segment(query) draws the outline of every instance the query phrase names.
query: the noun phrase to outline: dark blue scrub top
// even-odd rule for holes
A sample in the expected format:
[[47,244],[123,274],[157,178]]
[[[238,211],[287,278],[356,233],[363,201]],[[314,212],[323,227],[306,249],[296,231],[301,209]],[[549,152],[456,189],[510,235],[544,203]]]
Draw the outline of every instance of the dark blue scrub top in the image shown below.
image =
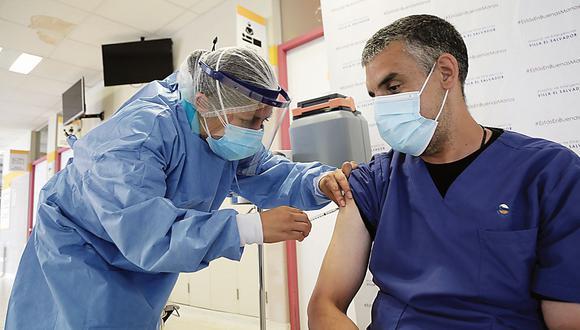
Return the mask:
[[349,179],[355,200],[374,241],[369,267],[380,290],[373,305],[371,329],[545,329],[539,305],[540,298],[580,303],[580,158],[570,150],[558,144],[512,132],[505,132],[482,153],[456,178],[443,198],[434,184],[422,159],[395,152],[378,154],[367,164],[361,164]]

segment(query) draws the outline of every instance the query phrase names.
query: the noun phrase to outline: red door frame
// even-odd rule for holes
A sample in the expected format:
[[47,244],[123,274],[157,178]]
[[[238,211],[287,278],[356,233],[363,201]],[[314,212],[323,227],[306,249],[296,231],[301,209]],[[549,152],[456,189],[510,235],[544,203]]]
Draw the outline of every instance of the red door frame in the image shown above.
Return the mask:
[[56,153],[55,166],[55,173],[60,171],[62,166],[62,161],[61,157],[63,152],[70,150],[70,148],[66,147],[62,147],[58,149]]
[[35,170],[36,166],[40,163],[47,160],[47,155],[32,162],[30,169],[29,180],[29,197],[28,214],[27,237],[29,237],[32,231],[34,211],[34,190]]
[[[296,245],[296,241],[287,241],[286,245],[288,288],[290,322],[291,330],[300,330],[299,290],[298,285],[297,258]],[[323,28],[320,27],[308,33],[283,43],[278,46],[278,69],[279,83],[284,89],[288,90],[288,80],[287,53],[291,50],[324,36]],[[282,149],[291,149],[289,130],[290,118],[288,112],[282,122],[281,137],[281,141]]]

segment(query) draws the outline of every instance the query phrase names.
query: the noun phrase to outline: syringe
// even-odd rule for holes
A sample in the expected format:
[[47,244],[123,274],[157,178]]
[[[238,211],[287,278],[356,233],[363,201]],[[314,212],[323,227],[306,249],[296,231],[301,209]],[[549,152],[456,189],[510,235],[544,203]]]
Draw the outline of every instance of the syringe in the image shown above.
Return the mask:
[[337,207],[336,208],[329,210],[314,216],[315,217],[310,218],[310,220],[311,222],[315,220],[333,213],[339,210],[341,208]]

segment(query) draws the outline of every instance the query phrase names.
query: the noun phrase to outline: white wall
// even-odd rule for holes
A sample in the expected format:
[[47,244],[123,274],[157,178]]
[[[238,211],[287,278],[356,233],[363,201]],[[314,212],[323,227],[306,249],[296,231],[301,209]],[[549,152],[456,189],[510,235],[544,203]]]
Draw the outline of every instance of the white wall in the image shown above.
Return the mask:
[[178,68],[181,63],[193,50],[200,49],[204,49],[211,50],[213,40],[217,35],[218,39],[217,47],[235,46],[235,5],[233,1],[225,1],[222,4],[201,16],[178,32],[172,38],[174,43],[173,47],[175,68]]
[[4,156],[4,167],[8,169],[10,155],[9,150],[30,150],[31,134],[31,130],[15,130],[10,133],[11,141],[10,145],[6,145],[4,149],[0,151],[0,156]]
[[9,149],[26,150],[30,149],[30,130],[22,129],[5,129],[3,128],[0,132],[0,141],[10,141],[4,143],[0,145],[0,153],[5,153],[5,151]]

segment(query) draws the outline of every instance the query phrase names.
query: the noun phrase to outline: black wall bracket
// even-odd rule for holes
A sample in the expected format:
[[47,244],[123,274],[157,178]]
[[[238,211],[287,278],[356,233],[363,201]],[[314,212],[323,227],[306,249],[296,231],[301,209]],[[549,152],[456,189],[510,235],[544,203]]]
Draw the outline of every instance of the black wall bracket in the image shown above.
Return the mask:
[[79,119],[97,118],[99,118],[102,122],[104,119],[104,112],[102,112],[98,114],[86,114],[82,115]]

